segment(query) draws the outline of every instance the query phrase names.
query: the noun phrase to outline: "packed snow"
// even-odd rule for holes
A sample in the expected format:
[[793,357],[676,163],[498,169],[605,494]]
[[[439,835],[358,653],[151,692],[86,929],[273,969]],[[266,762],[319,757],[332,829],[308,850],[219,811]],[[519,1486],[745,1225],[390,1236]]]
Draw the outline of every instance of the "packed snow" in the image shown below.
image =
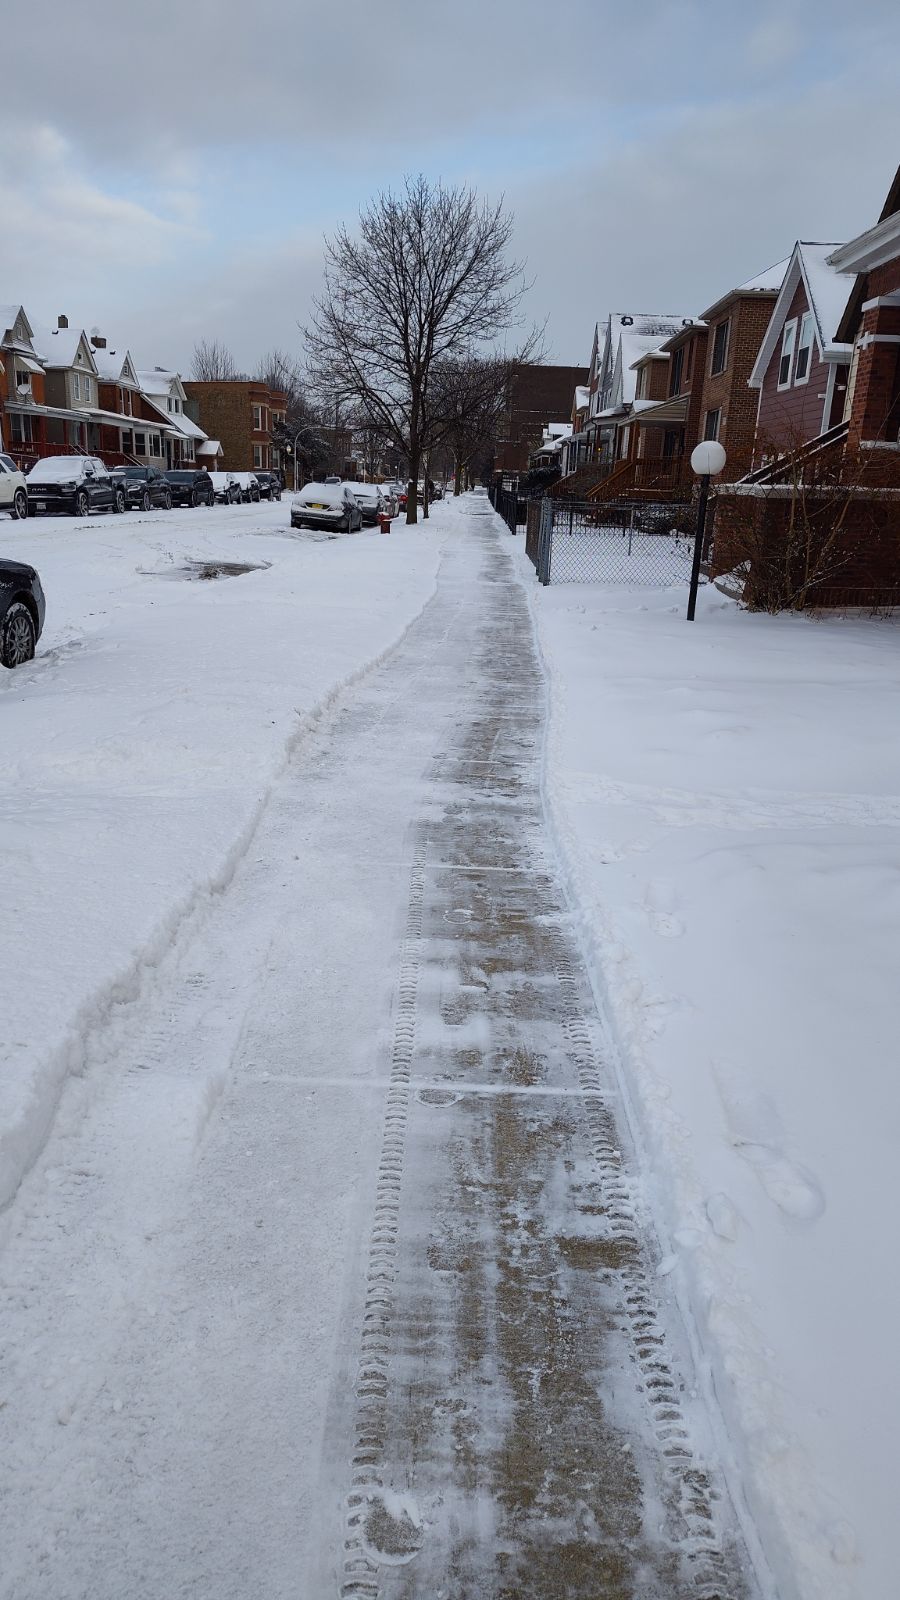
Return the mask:
[[900,1023],[900,745],[896,739],[900,630],[889,620],[750,616],[712,588],[702,589],[696,622],[687,625],[683,589],[537,586],[531,565],[519,553],[551,686],[547,796],[601,998],[615,1029],[623,1083],[654,1175],[656,1213],[673,1246],[662,1267],[676,1278],[743,1461],[745,1491],[786,1596],[812,1600],[872,1600],[895,1593],[894,1500],[900,1469],[900,1393],[895,1378],[900,1307],[894,1229],[900,1086],[895,1059]]
[[364,534],[322,543],[290,533],[290,497],[279,503],[83,519],[48,517],[22,524],[0,519],[0,552],[37,568],[48,600],[45,630],[35,662],[0,676],[2,747],[0,831],[6,913],[0,922],[4,1025],[0,1042],[0,1206],[8,1202],[48,1133],[62,1083],[80,1067],[91,1031],[101,1028],[118,1003],[135,994],[197,901],[220,893],[249,844],[269,788],[294,743],[336,691],[393,644],[433,591],[446,520],[435,514],[423,532],[394,522],[390,535]]

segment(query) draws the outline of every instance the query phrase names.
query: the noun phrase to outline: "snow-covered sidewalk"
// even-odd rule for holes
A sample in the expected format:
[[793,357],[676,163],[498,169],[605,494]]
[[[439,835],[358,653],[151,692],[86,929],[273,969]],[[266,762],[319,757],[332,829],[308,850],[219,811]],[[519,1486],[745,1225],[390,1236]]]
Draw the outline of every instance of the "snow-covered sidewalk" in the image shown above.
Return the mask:
[[692,1316],[745,1468],[745,1487],[786,1600],[878,1600],[896,1592],[895,1499],[900,1467],[900,1392],[895,1378],[898,1313],[894,1178],[900,1117],[898,952],[900,948],[900,629],[887,622],[752,617],[707,589],[693,627],[685,623],[683,592],[562,586],[542,590],[519,552],[551,684],[548,796],[602,1000],[617,1034],[624,1085],[654,1174],[656,1212],[668,1234],[670,1267]]
[[[0,1207],[7,1202],[46,1137],[63,1081],[83,1068],[93,1038],[120,1002],[133,997],[193,910],[225,887],[249,844],[267,794],[290,748],[333,694],[392,645],[431,596],[449,517],[437,507],[428,525],[325,541],[291,535],[288,497],[280,503],[91,519],[47,518],[22,525],[0,518],[0,553],[36,566],[47,594],[47,623],[36,662],[0,677],[0,849],[4,895],[0,934],[3,1027],[0,1039]],[[249,563],[255,571],[203,580],[194,562]]]

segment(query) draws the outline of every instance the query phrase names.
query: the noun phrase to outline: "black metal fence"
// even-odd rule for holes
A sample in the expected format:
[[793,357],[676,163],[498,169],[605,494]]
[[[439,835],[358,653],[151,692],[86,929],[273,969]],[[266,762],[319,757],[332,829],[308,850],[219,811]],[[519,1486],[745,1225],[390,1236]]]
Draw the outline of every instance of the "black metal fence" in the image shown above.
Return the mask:
[[491,504],[504,521],[512,534],[516,534],[518,527],[525,524],[527,501],[520,495],[517,478],[507,478],[493,484],[488,491]]
[[526,550],[542,583],[599,583],[660,587],[690,583],[697,508],[691,504],[652,503],[612,504],[555,500],[548,497],[528,507]]

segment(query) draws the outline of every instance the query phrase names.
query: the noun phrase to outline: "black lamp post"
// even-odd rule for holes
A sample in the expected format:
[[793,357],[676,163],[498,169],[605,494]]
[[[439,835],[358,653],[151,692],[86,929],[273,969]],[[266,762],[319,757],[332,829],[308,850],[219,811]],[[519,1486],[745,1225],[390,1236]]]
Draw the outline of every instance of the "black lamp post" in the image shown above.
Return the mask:
[[687,620],[694,621],[705,530],[705,526],[710,477],[720,475],[726,463],[726,454],[723,447],[717,441],[707,440],[697,444],[691,455],[691,468],[700,477],[700,490],[687,614]]

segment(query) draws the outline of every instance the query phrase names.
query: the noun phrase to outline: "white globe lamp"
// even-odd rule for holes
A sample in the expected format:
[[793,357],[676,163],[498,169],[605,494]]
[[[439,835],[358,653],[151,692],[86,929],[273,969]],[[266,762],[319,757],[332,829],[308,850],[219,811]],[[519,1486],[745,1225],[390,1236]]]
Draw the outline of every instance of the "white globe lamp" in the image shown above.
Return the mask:
[[697,444],[691,455],[691,465],[693,472],[699,476],[717,476],[722,472],[726,464],[726,452],[719,442],[712,440],[706,440]]

